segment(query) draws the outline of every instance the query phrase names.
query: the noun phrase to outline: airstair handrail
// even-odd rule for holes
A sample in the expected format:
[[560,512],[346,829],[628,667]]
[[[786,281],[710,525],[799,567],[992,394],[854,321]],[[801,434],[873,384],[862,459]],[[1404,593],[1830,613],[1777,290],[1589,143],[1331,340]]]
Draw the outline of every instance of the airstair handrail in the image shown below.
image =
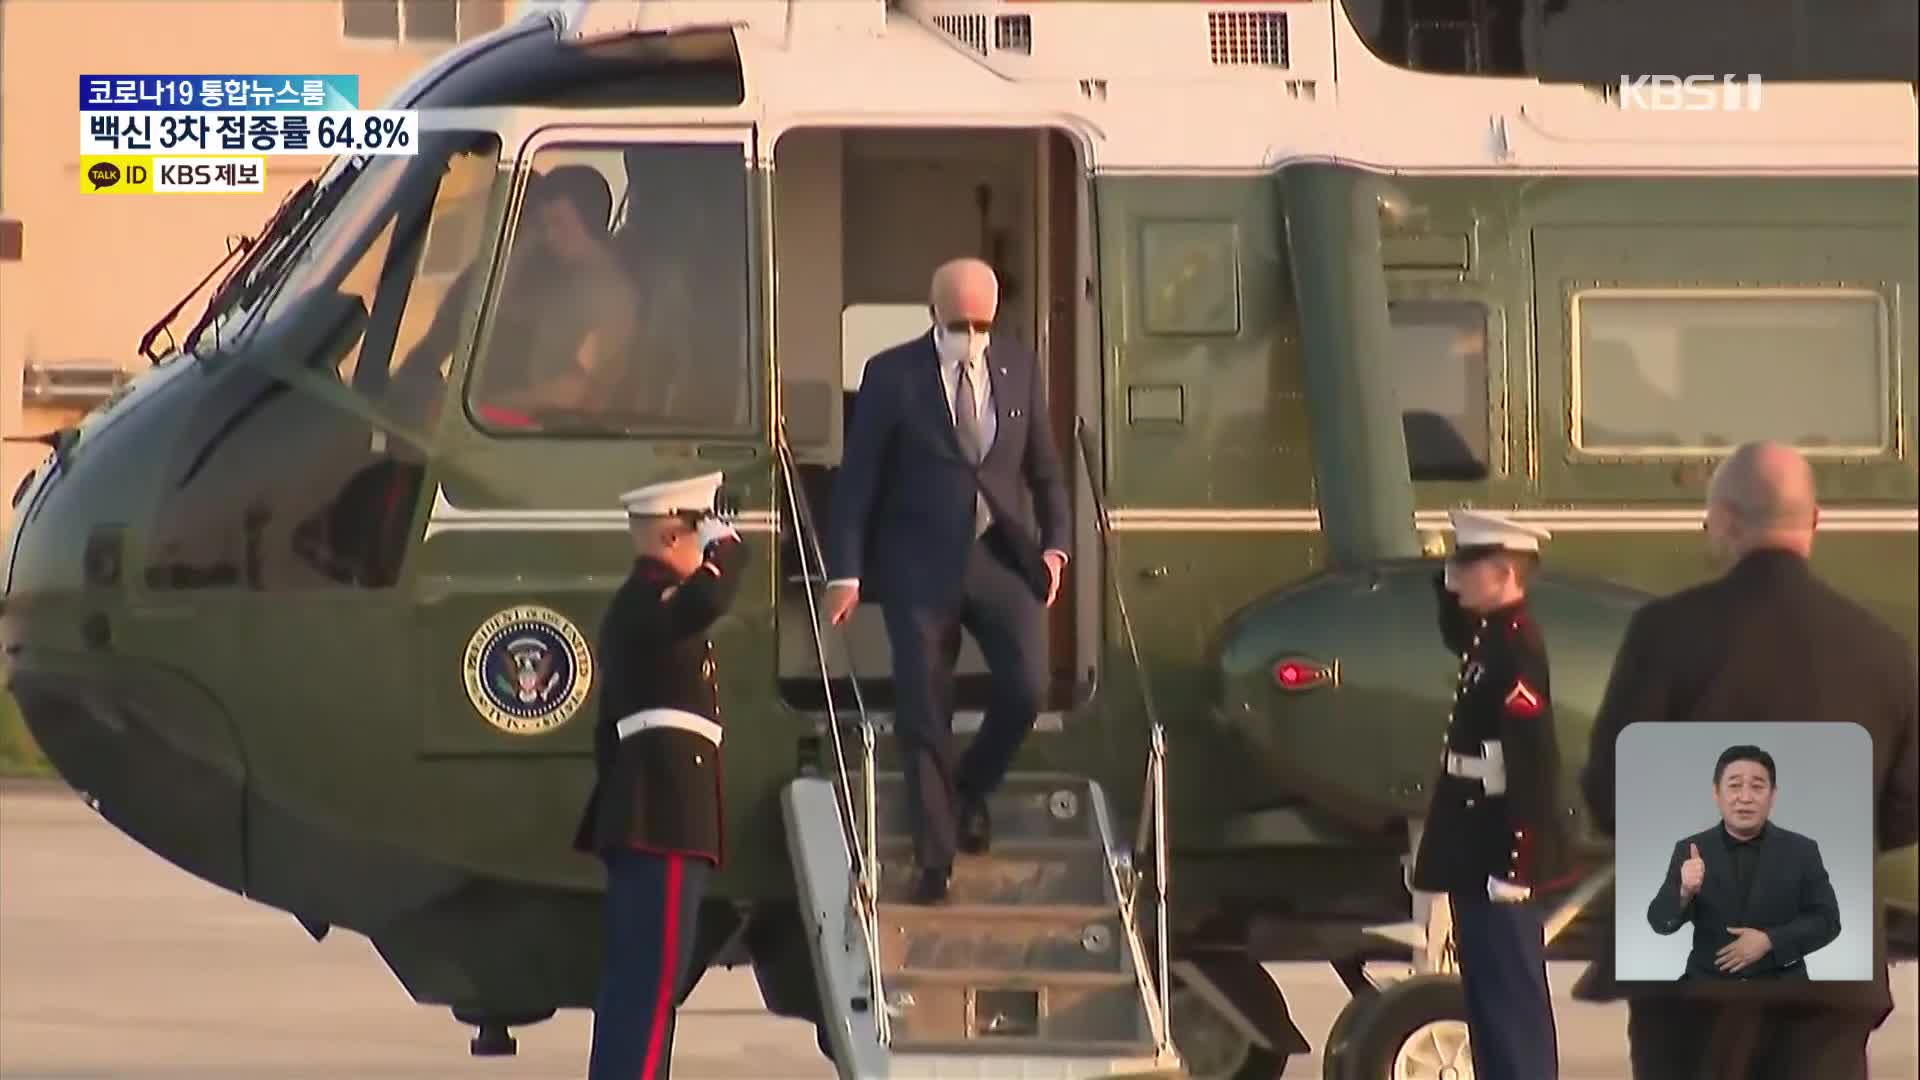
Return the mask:
[[[1125,601],[1112,540],[1111,527],[1091,437],[1083,417],[1076,417],[1074,437],[1080,452],[1104,557],[1106,577],[1112,582],[1115,603],[1136,675],[1149,729],[1149,749],[1139,825],[1134,848],[1135,855],[1151,842],[1154,864],[1157,970],[1148,1001],[1158,1052],[1164,1056],[1171,1050],[1169,913],[1167,904],[1169,864],[1165,802],[1166,741]],[[1120,893],[1130,933],[1135,933],[1133,887]]]
[[890,1045],[890,1022],[882,980],[879,915],[879,865],[877,841],[875,732],[854,667],[852,650],[842,638],[862,736],[861,772],[864,819],[854,811],[848,769],[813,585],[817,568],[819,581],[825,581],[828,573],[812,514],[799,480],[784,418],[778,419],[776,430],[779,480],[784,488],[802,561],[802,580],[827,712],[828,728],[833,746],[837,779],[836,813],[854,872],[853,904],[862,927],[872,988],[872,1014],[881,1046]]

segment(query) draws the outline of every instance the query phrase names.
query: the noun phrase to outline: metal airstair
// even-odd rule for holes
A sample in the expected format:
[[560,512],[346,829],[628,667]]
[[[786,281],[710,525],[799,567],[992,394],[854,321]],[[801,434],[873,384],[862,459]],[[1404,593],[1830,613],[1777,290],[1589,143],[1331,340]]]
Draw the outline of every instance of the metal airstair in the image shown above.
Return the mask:
[[[781,794],[787,835],[822,1006],[823,1029],[839,1074],[845,1080],[1060,1079],[1182,1076],[1167,1022],[1166,871],[1163,784],[1164,739],[1155,723],[1138,843],[1119,841],[1103,790],[1089,778],[1060,774],[1013,773],[989,802],[995,838],[991,854],[957,858],[947,904],[921,907],[903,902],[914,880],[910,826],[902,776],[875,770],[875,727],[854,681],[854,717],[841,716],[829,688],[827,709],[834,774],[795,780]],[[824,562],[782,430],[778,457],[808,579],[825,580]],[[1150,876],[1155,885],[1156,947],[1150,955],[1139,915],[1141,884]],[[823,682],[829,675],[820,617],[809,587],[809,610]],[[1151,845],[1152,874],[1139,873],[1132,860]],[[851,762],[843,729],[858,731],[859,745]]]

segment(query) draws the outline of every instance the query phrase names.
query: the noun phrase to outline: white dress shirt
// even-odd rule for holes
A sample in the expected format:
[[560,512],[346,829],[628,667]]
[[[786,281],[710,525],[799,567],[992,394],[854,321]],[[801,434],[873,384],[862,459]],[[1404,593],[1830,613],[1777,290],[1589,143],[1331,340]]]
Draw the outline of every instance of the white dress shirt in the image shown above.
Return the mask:
[[[977,429],[980,436],[982,456],[991,451],[997,434],[997,415],[993,407],[992,382],[986,359],[982,358],[969,373],[976,402]],[[960,367],[959,363],[942,360],[940,366],[943,395],[951,419],[955,416],[953,412]],[[829,586],[858,586],[859,578],[831,579]],[[1068,559],[1067,552],[1049,548],[1046,554],[1057,555],[1063,565]]]

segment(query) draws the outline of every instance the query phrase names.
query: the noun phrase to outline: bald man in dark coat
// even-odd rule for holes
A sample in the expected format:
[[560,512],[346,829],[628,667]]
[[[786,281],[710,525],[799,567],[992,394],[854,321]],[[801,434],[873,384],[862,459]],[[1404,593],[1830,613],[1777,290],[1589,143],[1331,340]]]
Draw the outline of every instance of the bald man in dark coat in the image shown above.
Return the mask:
[[[1616,792],[1615,743],[1624,725],[1637,722],[1821,722],[1862,724],[1872,736],[1873,793],[1877,847],[1882,852],[1916,843],[1920,770],[1916,765],[1916,676],[1913,646],[1875,616],[1815,578],[1808,565],[1818,516],[1812,469],[1797,452],[1763,441],[1740,446],[1716,471],[1709,485],[1706,530],[1713,553],[1730,568],[1724,577],[1645,605],[1630,622],[1594,725],[1582,788],[1599,830],[1613,834]],[[1634,1080],[1692,1080],[1709,1075],[1866,1080],[1866,1041],[1892,1009],[1885,964],[1885,928],[1875,921],[1875,979],[1865,982],[1732,987],[1738,996],[1648,986],[1622,987],[1614,981],[1612,926],[1604,927],[1598,958],[1573,991],[1578,1000],[1629,1000],[1629,1034]]]

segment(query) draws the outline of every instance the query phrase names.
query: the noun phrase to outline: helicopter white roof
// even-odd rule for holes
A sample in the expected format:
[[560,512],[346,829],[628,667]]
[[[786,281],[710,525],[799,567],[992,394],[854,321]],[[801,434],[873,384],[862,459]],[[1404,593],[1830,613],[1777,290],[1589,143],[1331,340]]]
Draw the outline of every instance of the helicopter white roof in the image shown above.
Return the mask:
[[[1375,60],[1336,0],[1057,2],[1050,0],[905,0],[895,9],[880,0],[533,0],[522,9],[558,12],[571,33],[589,36],[626,29],[725,24],[736,26],[749,97],[742,111],[769,147],[785,129],[808,126],[1060,126],[1076,136],[1092,166],[1104,171],[1264,172],[1287,160],[1324,159],[1389,171],[1500,173],[1508,172],[1914,174],[1920,154],[1920,110],[1905,83],[1768,83],[1757,107],[1645,112],[1581,85],[1543,85],[1532,79],[1427,75]],[[1743,107],[1752,101],[1721,96],[1718,104]]]

